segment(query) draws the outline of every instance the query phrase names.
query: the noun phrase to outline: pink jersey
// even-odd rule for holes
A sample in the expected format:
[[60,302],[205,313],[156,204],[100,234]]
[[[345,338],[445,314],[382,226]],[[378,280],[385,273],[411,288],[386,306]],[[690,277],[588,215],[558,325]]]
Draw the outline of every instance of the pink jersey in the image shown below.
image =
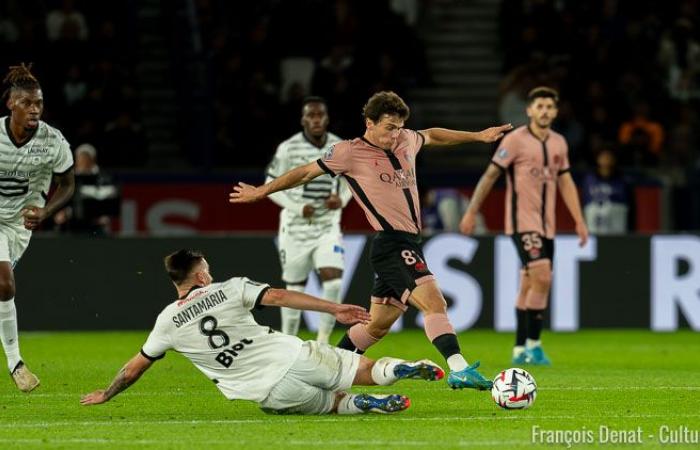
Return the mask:
[[415,159],[424,142],[424,137],[416,131],[401,128],[395,147],[390,151],[377,147],[363,138],[337,142],[318,163],[323,170],[333,176],[340,175],[345,177],[352,191],[354,197],[364,210],[370,224],[376,231],[388,231],[395,230],[418,234],[421,229],[419,196],[417,189]]
[[527,232],[537,232],[548,238],[553,238],[555,233],[555,212],[557,181],[558,176],[569,170],[568,147],[565,138],[560,134],[550,130],[547,138],[543,142],[531,132],[528,126],[521,126],[505,136],[492,159],[492,163],[505,171],[507,175],[507,188],[505,210],[505,228],[507,234]]

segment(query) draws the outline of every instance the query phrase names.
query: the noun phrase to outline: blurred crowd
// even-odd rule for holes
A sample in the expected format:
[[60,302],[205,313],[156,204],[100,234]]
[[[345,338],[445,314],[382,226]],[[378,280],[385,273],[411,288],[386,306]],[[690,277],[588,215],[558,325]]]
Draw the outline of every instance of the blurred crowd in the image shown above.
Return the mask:
[[146,144],[139,123],[138,88],[135,79],[135,65],[129,11],[122,2],[108,1],[102,2],[63,0],[3,0],[0,4],[0,73],[4,77],[8,67],[21,62],[34,63],[33,70],[44,90],[45,104],[44,119],[61,130],[74,148],[85,142],[100,148],[101,164],[107,167],[141,167],[147,158]]
[[568,139],[572,158],[576,163],[594,165],[599,151],[612,150],[620,165],[642,167],[688,167],[699,163],[700,123],[698,115],[700,100],[700,2],[696,0],[661,2],[649,0],[603,0],[592,2],[552,0],[515,0],[502,3],[500,26],[505,75],[501,87],[500,116],[521,124],[525,93],[535,85],[550,84],[560,88],[562,99],[557,127]]
[[208,0],[196,0],[198,25],[210,73],[211,94],[215,105],[216,151],[215,159],[219,165],[264,166],[278,143],[299,130],[300,106],[304,96],[311,94],[325,97],[328,101],[332,130],[343,137],[354,137],[362,131],[361,108],[368,97],[377,90],[392,89],[404,93],[408,87],[430,83],[423,50],[415,30],[417,1],[396,0],[303,0],[236,2]]
[[[361,106],[374,91],[390,89],[407,95],[413,87],[434,86],[418,31],[426,9],[434,3],[460,0],[263,0],[252,2],[217,0],[187,0],[160,7],[166,42],[178,37],[166,51],[173,78],[182,77],[172,109],[189,109],[198,120],[182,123],[197,140],[180,140],[182,154],[167,154],[175,160],[171,167],[236,168],[265,166],[278,143],[300,129],[300,104],[305,95],[321,95],[328,100],[332,131],[346,139],[362,133]],[[579,174],[588,223],[613,231],[631,228],[634,204],[627,177],[631,169],[676,172],[692,186],[692,168],[700,175],[700,1],[606,0],[579,2],[568,0],[502,0],[499,20],[503,66],[498,109],[501,121],[524,125],[525,94],[538,84],[559,88],[562,100],[555,127],[569,142],[571,159]],[[149,143],[141,123],[144,118],[139,75],[148,57],[140,54],[139,21],[153,2],[68,0],[5,0],[0,3],[0,74],[18,62],[31,62],[45,93],[45,120],[60,128],[76,150],[76,159],[95,163],[81,173],[82,196],[58,217],[58,229],[107,230],[115,212],[112,182],[101,170],[143,168],[149,161]],[[452,188],[425,192],[429,228],[449,230],[468,199]],[[177,64],[202,67],[204,92],[194,105],[182,100],[182,89],[194,89],[194,76]],[[189,40],[197,50],[191,60],[178,45]],[[208,163],[197,163],[204,153]]]

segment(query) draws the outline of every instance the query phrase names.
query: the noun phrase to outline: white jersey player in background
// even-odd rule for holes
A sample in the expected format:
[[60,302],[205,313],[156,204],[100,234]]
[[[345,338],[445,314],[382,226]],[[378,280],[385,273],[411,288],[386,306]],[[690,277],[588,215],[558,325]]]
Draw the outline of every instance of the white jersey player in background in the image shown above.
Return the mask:
[[[27,393],[39,385],[39,380],[25,365],[20,354],[18,336],[17,316],[14,299],[15,289],[14,268],[29,244],[32,232],[44,220],[62,208],[72,196],[74,189],[73,159],[69,144],[58,130],[40,120],[43,109],[43,95],[39,83],[30,71],[31,65],[12,66],[3,82],[9,86],[3,95],[11,116],[0,118],[0,336],[10,372],[18,388]],[[46,200],[53,179],[57,186],[51,200]]]
[[[345,181],[328,175],[322,175],[305,185],[273,194],[269,197],[281,207],[278,241],[283,280],[289,290],[303,292],[311,269],[317,270],[322,285],[324,298],[341,304],[341,280],[344,267],[344,250],[340,225],[342,210],[350,200],[352,195]],[[308,97],[303,101],[301,123],[303,129],[279,145],[273,159],[267,169],[267,182],[292,169],[316,161],[342,139],[327,131],[329,120],[325,99],[318,97]],[[281,308],[282,330],[285,334],[296,335],[300,326],[301,310]],[[322,313],[316,340],[327,344],[336,321],[332,315]]]
[[165,257],[165,266],[180,297],[162,310],[142,349],[119,372],[109,387],[83,396],[80,402],[84,405],[104,403],[131,385],[157,360],[163,357],[166,351],[172,349],[182,354],[216,385],[228,400],[240,399],[254,401],[266,412],[306,414],[357,414],[367,412],[398,412],[410,406],[410,400],[402,395],[350,394],[344,391],[354,385],[389,385],[400,379],[415,378],[429,380],[439,380],[445,375],[440,367],[427,360],[411,362],[385,357],[375,362],[361,355],[314,341],[302,341],[297,337],[277,332],[256,323],[250,310],[267,306],[282,306],[330,313],[343,324],[366,323],[371,316],[361,306],[332,303],[299,292],[278,289],[243,278],[234,278],[218,283],[213,282],[204,254],[191,250],[181,250]]

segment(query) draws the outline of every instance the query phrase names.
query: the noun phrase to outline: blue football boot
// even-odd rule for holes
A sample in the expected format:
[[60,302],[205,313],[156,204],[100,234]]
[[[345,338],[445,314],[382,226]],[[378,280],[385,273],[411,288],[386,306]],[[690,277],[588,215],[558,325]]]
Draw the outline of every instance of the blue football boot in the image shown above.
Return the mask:
[[517,356],[513,356],[512,359],[512,363],[516,366],[518,366],[526,364],[529,362],[528,358],[528,354],[526,350],[522,350]]
[[430,360],[424,359],[425,360],[413,361],[406,361],[395,366],[393,371],[395,376],[399,379],[422,379],[428,381],[436,381],[442,379],[445,374],[442,368]]
[[468,388],[482,390],[489,390],[493,387],[493,382],[485,378],[476,370],[479,366],[481,362],[477,361],[475,363],[460,371],[451,371],[447,380],[449,386],[453,389],[461,389]]
[[399,412],[404,410],[410,407],[410,400],[408,397],[396,394],[384,395],[357,394],[353,400],[356,407],[365,412],[371,412],[385,414]]
[[551,362],[544,352],[541,346],[535,346],[537,347],[530,348],[525,351],[527,355],[527,364],[546,366],[551,366]]

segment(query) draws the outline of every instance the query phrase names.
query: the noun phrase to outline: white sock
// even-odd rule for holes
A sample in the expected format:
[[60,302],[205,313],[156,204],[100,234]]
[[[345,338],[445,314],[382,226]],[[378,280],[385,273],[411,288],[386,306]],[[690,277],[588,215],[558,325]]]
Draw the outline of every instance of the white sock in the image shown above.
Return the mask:
[[403,360],[389,357],[383,357],[376,361],[371,370],[371,376],[373,381],[378,385],[384,386],[393,384],[398,379],[394,374],[394,369],[397,364],[404,362]]
[[451,371],[460,371],[468,367],[469,364],[461,354],[457,353],[447,358],[447,363]]
[[[301,310],[285,307],[281,307],[282,332],[289,335],[297,335],[299,330],[301,318]],[[305,286],[301,285],[287,285],[287,290],[299,292],[304,292]]]
[[541,340],[533,340],[528,338],[526,341],[526,345],[527,349],[530,349],[541,346]]
[[525,351],[525,346],[514,346],[513,351],[513,357],[517,357]]
[[354,403],[355,394],[350,394],[348,393],[340,400],[337,409],[337,413],[340,415],[348,415],[361,414],[365,412],[357,407]]
[[[336,321],[334,316],[330,314],[321,313],[317,338],[317,342],[328,343]],[[342,282],[340,278],[326,281],[322,283],[323,289],[323,298],[336,303],[341,303],[341,288]]]
[[16,312],[14,298],[7,301],[0,301],[0,336],[7,360],[9,371],[13,370],[17,364],[22,360],[19,349],[18,332]]

